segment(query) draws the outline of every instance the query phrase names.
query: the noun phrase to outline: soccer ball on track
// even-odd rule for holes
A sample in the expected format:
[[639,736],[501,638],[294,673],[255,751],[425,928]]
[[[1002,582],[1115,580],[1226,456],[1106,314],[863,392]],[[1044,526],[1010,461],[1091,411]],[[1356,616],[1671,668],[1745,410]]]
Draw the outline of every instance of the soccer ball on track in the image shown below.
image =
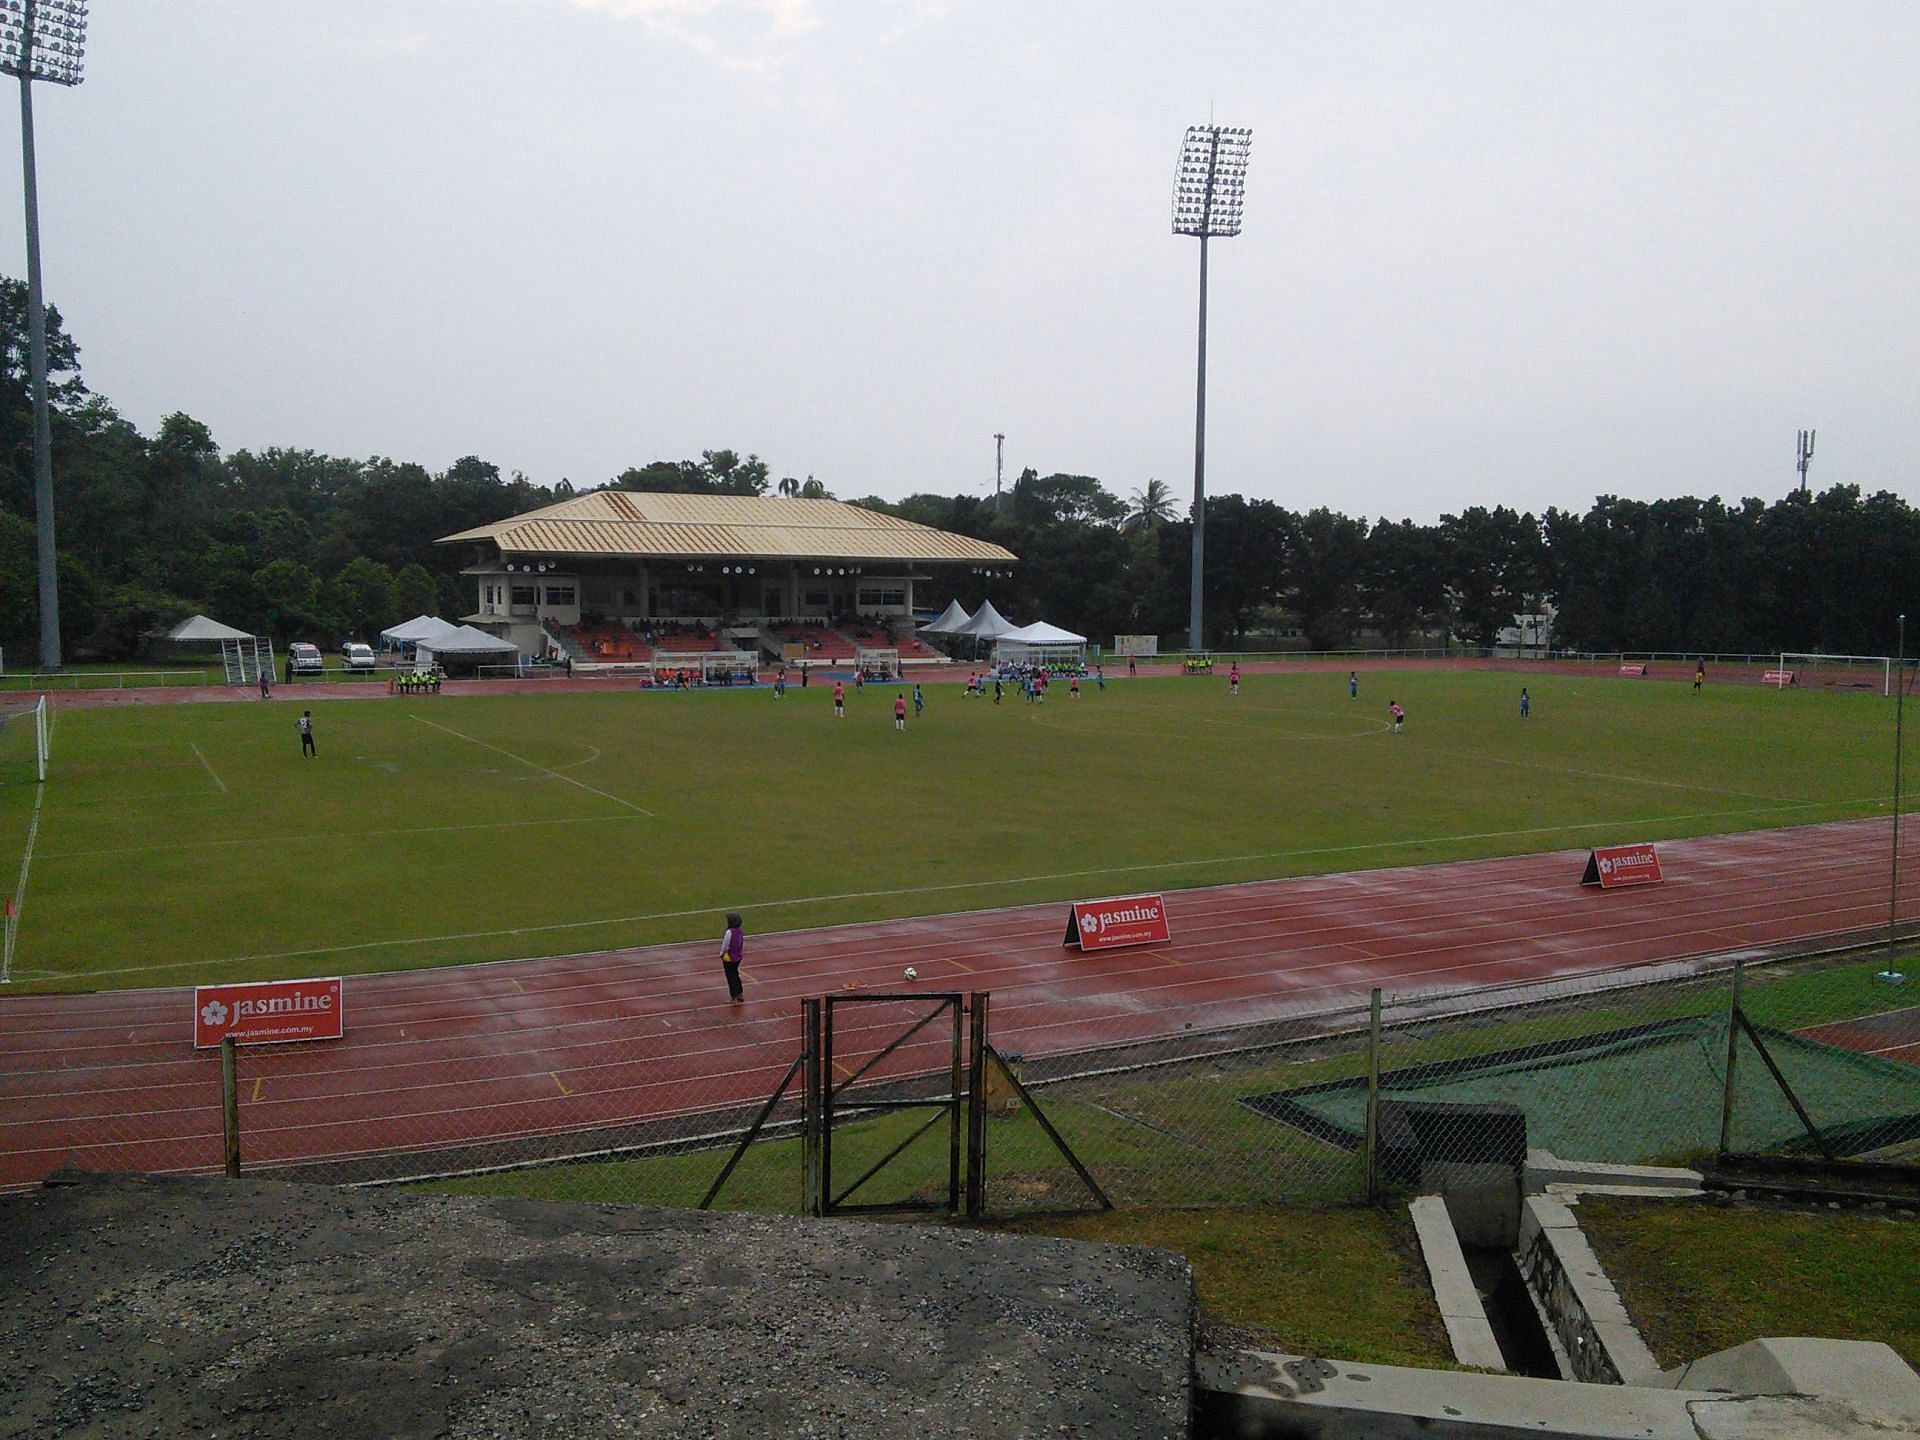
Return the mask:
[[918,972],[916,968],[912,966],[907,966],[904,971],[904,978],[910,982],[916,980]]

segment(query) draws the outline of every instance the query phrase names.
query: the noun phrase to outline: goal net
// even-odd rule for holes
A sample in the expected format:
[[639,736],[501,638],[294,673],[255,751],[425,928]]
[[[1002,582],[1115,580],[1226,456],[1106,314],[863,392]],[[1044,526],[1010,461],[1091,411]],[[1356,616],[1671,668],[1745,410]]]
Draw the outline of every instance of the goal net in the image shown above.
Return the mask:
[[0,698],[0,785],[45,781],[50,745],[50,715],[45,697],[41,696],[30,702],[9,702]]
[[890,678],[900,674],[899,649],[888,647],[856,647],[856,665],[864,673],[871,675],[877,674]]
[[717,650],[713,651],[681,652],[657,651],[651,663],[652,672],[657,682],[666,683],[683,671],[705,684],[718,683],[723,676],[728,684],[750,684],[754,681],[757,662],[756,657],[741,650]]
[[1791,684],[1804,688],[1815,687],[1869,691],[1883,696],[1892,694],[1893,657],[1845,655],[1802,652],[1782,652],[1777,672],[1770,672],[1770,682],[1780,686]]

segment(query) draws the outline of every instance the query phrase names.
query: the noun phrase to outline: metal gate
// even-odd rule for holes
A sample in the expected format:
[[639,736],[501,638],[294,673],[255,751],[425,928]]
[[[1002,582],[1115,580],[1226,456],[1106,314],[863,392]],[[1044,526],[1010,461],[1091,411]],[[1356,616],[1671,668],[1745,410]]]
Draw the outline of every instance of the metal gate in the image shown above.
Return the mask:
[[[805,1196],[811,1214],[885,1213],[939,1209],[955,1214],[962,1204],[962,1109],[967,1090],[963,1053],[964,997],[958,992],[883,993],[834,995],[804,1002],[805,1050],[811,1056],[803,1106],[806,1160]],[[852,1198],[944,1119],[946,1123],[947,1164],[944,1200],[921,1196],[856,1201]],[[925,1120],[851,1179],[835,1172],[835,1124],[847,1119],[929,1111]],[[904,1026],[881,1044],[868,1032],[888,1023]]]
[[[790,1135],[792,1122],[772,1120],[793,1081],[801,1080],[799,1127],[802,1140],[804,1213],[815,1216],[936,1211],[979,1217],[986,1212],[989,1072],[1014,1093],[1102,1210],[1113,1208],[1107,1196],[1045,1114],[1012,1065],[988,1042],[989,993],[919,992],[845,993],[802,1000],[802,1046],[773,1092],[743,1134],[700,1205],[710,1207],[746,1151],[769,1127]],[[946,1128],[945,1180],[893,1198],[853,1198],[945,1120]],[[931,1112],[876,1159],[843,1153],[836,1166],[836,1135],[855,1122],[913,1112]]]

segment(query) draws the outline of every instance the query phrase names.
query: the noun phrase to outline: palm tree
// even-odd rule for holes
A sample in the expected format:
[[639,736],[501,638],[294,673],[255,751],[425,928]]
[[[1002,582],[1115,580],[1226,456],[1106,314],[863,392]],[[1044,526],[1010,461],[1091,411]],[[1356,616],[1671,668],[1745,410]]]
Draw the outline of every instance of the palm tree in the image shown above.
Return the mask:
[[1131,498],[1131,507],[1124,521],[1124,528],[1134,530],[1173,520],[1175,516],[1175,507],[1171,489],[1164,483],[1150,477],[1143,489],[1137,490]]
[[778,490],[781,496],[792,499],[798,495],[801,487],[799,481],[792,477],[784,477],[778,483]]

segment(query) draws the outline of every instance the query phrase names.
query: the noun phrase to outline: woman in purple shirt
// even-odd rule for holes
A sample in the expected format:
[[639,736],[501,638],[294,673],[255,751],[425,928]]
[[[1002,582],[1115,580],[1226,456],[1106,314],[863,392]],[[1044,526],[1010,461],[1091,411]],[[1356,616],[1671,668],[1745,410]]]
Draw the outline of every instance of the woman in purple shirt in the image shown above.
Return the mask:
[[721,956],[732,1003],[740,1003],[743,999],[743,989],[740,977],[740,967],[743,956],[744,942],[742,917],[737,913],[728,913],[726,917],[726,930],[723,938]]

